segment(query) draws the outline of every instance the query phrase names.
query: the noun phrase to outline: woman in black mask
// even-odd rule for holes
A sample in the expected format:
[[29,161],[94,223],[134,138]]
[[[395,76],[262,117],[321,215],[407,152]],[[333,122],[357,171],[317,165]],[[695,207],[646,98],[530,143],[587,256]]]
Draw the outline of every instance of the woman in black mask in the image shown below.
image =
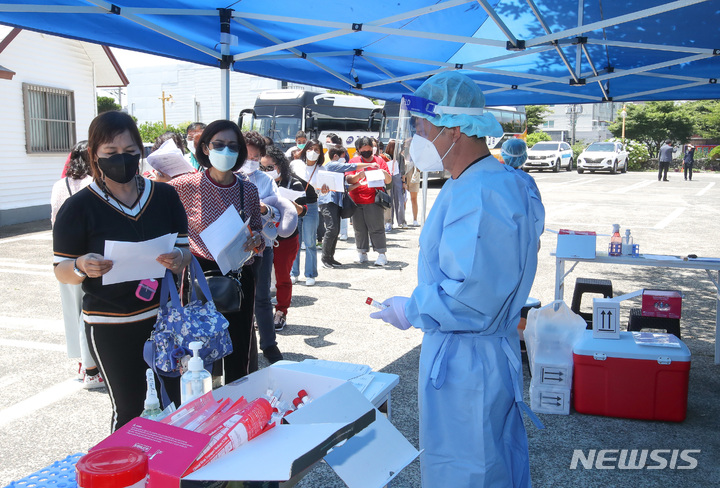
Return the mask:
[[[169,234],[178,233],[173,251],[155,257],[160,264],[177,275],[190,261],[185,211],[175,190],[168,185],[147,180],[137,175],[141,155],[142,141],[135,122],[129,115],[119,112],[105,112],[94,119],[89,127],[88,150],[93,182],[70,197],[58,212],[53,230],[55,276],[63,283],[83,285],[83,316],[90,349],[109,390],[113,411],[111,430],[117,429],[142,412],[145,393],[145,371],[147,367],[143,359],[143,345],[150,335],[157,317],[161,280],[135,280],[103,285],[103,277],[115,264],[104,257],[106,241],[142,242]],[[165,382],[171,398],[179,404],[179,380]]]

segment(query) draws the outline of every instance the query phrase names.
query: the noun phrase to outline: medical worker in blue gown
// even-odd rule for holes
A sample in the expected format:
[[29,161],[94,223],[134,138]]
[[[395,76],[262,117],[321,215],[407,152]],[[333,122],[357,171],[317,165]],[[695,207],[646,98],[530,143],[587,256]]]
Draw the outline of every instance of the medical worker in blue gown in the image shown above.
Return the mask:
[[527,173],[522,169],[522,165],[527,161],[527,145],[524,140],[516,138],[511,138],[504,142],[501,148],[501,155],[504,163],[516,169],[520,177],[524,179],[536,194],[539,199],[541,198],[539,189],[533,177]]
[[421,85],[413,96],[403,97],[398,141],[410,140],[410,155],[420,171],[448,170],[452,175],[439,193],[421,233],[418,269],[418,284],[410,297],[392,297],[384,302],[387,308],[371,315],[404,330],[412,326],[424,330],[419,370],[420,435],[422,483],[425,488],[457,487],[530,487],[528,442],[521,412],[532,414],[522,400],[522,375],[517,325],[536,273],[538,244],[544,223],[544,208],[537,195],[514,169],[497,161],[489,152],[484,136],[501,136],[504,130],[490,113],[483,112],[484,94],[471,79],[457,72],[446,72],[431,77]]

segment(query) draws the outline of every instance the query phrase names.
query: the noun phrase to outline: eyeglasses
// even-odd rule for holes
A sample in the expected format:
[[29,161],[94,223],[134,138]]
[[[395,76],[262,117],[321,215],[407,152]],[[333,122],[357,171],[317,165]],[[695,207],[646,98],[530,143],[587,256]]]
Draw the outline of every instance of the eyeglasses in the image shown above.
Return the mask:
[[238,153],[237,152],[239,151],[239,147],[238,143],[233,143],[225,144],[224,142],[218,141],[210,141],[207,145],[212,145],[213,149],[220,151],[224,150],[227,147],[230,151]]

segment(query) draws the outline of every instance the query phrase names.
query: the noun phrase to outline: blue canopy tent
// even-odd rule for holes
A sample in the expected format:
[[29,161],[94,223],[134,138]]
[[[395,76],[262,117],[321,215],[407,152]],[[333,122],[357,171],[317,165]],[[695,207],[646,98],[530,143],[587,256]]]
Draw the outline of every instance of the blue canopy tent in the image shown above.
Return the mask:
[[462,70],[480,84],[490,105],[511,105],[720,98],[720,45],[719,0],[477,0],[316,1],[310,4],[283,0],[243,0],[232,3],[207,0],[118,0],[117,4],[99,0],[0,0],[0,23],[31,30],[220,67],[226,71],[220,92],[225,101],[225,116],[229,119],[228,69],[279,79],[348,91],[391,101],[417,88],[427,76],[446,70]]

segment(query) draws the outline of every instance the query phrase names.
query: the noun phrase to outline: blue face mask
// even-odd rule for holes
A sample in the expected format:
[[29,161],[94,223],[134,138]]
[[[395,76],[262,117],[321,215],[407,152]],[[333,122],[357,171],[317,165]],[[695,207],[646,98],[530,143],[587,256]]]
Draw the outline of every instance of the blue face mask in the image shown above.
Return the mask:
[[301,143],[303,144],[298,144],[297,147],[302,150],[303,149],[305,148],[306,144],[307,143]]
[[212,166],[218,170],[223,172],[231,170],[237,162],[238,152],[231,151],[227,146],[220,151],[213,149],[209,151],[209,159]]

